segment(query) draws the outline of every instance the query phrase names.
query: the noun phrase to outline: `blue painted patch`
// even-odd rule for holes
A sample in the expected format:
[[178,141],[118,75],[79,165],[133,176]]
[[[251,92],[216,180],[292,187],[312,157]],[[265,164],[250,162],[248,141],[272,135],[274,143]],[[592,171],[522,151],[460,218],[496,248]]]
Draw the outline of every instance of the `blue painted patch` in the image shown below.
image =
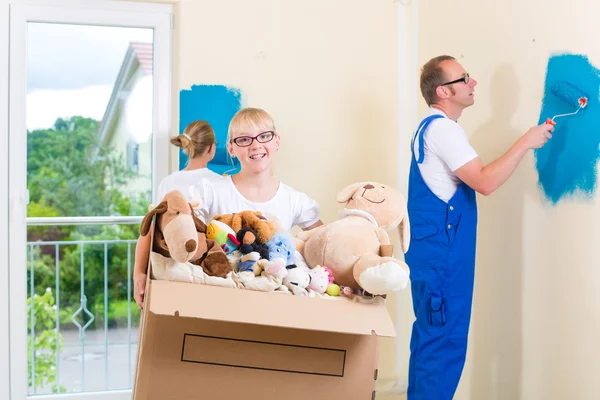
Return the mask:
[[[564,80],[588,97],[588,104],[575,115],[562,117],[555,119],[556,124],[552,139],[543,147],[534,151],[538,176],[538,184],[549,201],[554,204],[565,198],[591,198],[595,193],[597,182],[596,166],[600,155],[600,103],[599,99],[600,81],[600,71],[590,63],[586,56],[573,54],[562,54],[551,57],[548,62],[543,103],[539,119],[540,124],[558,114],[572,113],[579,107],[569,104],[552,92],[552,86]],[[567,96],[572,97],[570,92]]]
[[[189,123],[195,120],[207,120],[214,129],[218,144],[216,154],[213,160],[208,164],[208,168],[219,174],[226,172],[230,175],[239,172],[239,160],[232,161],[228,155],[225,147],[229,123],[233,116],[241,107],[241,94],[239,90],[220,85],[193,85],[190,90],[180,90],[180,113],[179,128],[181,133]],[[185,168],[188,158],[182,149],[179,154],[179,169]]]

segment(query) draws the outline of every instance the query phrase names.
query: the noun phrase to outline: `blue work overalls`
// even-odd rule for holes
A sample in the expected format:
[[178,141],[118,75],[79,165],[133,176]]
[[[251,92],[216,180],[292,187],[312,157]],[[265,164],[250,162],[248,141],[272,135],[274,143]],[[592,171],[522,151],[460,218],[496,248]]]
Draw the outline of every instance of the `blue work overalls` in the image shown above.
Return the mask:
[[[472,301],[475,264],[477,215],[476,195],[473,189],[462,183],[448,203],[438,198],[424,182],[418,166],[424,160],[424,136],[430,123],[437,118],[445,118],[441,115],[431,115],[421,122],[413,138],[408,195],[408,211],[411,228],[411,241],[405,259],[411,271],[411,289],[416,320],[413,325],[410,348],[408,400],[442,400],[453,399],[465,362]],[[414,143],[418,139],[419,159],[415,158]]]

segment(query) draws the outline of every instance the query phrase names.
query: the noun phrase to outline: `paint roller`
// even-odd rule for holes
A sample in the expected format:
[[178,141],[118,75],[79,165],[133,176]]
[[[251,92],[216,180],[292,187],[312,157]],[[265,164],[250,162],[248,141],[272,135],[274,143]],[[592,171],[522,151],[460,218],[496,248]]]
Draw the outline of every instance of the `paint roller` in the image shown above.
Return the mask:
[[587,97],[580,89],[565,81],[560,81],[553,84],[551,88],[551,93],[564,102],[574,107],[578,107],[576,111],[570,113],[555,115],[552,119],[548,118],[545,123],[556,125],[555,118],[578,114],[579,111],[587,106]]

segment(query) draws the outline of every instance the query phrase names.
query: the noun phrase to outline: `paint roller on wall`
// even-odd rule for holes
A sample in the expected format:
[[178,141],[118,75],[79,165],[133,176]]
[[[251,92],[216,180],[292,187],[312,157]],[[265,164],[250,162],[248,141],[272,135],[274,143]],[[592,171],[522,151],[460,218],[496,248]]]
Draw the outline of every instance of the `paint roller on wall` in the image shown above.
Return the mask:
[[579,111],[587,106],[587,97],[580,89],[565,81],[560,81],[551,86],[551,92],[565,103],[577,108],[577,110],[573,112],[564,114],[555,115],[552,119],[548,118],[545,123],[556,125],[555,118],[578,114]]

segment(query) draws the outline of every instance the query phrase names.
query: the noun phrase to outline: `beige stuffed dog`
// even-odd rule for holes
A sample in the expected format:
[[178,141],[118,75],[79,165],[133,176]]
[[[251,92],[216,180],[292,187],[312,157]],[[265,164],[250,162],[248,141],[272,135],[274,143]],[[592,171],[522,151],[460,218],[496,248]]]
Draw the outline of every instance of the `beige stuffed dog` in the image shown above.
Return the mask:
[[226,255],[222,248],[214,241],[206,238],[206,225],[200,220],[196,216],[191,205],[180,191],[173,190],[165,194],[160,204],[149,211],[142,221],[140,228],[141,235],[145,236],[149,233],[153,216],[156,215],[156,227],[154,231],[153,251],[181,263],[190,262],[201,267],[208,276],[225,277],[231,269]]
[[406,202],[403,196],[393,188],[376,182],[360,182],[348,186],[338,193],[337,198],[338,203],[346,203],[346,207],[340,211],[340,219],[312,230],[298,233],[296,237],[304,242],[303,255],[308,265],[312,267],[319,265],[326,266],[332,270],[335,281],[339,285],[362,289],[374,295],[383,295],[406,288],[409,277],[409,270],[406,264],[388,254],[382,254],[381,248],[391,248],[388,232],[398,227],[401,240],[402,251],[406,254],[410,240],[410,230]]

